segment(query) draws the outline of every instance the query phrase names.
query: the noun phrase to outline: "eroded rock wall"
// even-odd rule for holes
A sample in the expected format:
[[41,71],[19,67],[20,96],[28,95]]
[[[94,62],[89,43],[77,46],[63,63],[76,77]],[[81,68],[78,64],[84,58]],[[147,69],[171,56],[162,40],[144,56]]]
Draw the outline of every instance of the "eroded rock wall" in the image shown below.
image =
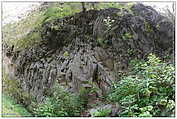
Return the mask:
[[[50,91],[50,89],[56,81],[64,86],[71,92],[79,94],[81,88],[91,89],[95,87],[99,89],[95,92],[98,97],[106,94],[114,81],[119,77],[119,72],[127,70],[130,60],[135,58],[146,59],[146,56],[150,53],[154,53],[161,57],[165,54],[173,55],[174,29],[173,23],[172,23],[166,18],[162,16],[150,7],[147,7],[141,4],[136,4],[130,10],[113,8],[100,10],[94,10],[78,13],[73,16],[68,17],[47,22],[43,24],[43,32],[41,33],[43,40],[41,43],[19,52],[14,53],[12,61],[15,65],[15,78],[21,81],[22,88],[37,99],[40,103]],[[115,20],[108,27],[105,21],[108,17],[112,20]],[[99,40],[103,41],[100,44]]]

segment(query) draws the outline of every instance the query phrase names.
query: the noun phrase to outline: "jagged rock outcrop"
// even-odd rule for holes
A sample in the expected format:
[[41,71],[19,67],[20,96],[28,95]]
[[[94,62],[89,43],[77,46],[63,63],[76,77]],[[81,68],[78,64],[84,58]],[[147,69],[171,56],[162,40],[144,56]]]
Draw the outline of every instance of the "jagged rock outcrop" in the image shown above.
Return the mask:
[[[42,37],[43,42],[23,51],[16,53],[13,58],[13,62],[15,65],[15,78],[21,81],[22,88],[37,99],[40,103],[45,97],[54,83],[56,81],[67,88],[70,91],[78,94],[81,88],[91,89],[95,87],[99,90],[95,91],[97,97],[104,95],[108,92],[111,85],[119,76],[119,72],[126,71],[129,64],[129,61],[135,58],[146,58],[147,54],[154,53],[161,57],[166,53],[173,55],[174,29],[173,23],[150,7],[145,6],[141,4],[135,4],[130,10],[113,8],[100,10],[92,10],[75,14],[75,15],[47,22],[43,24]],[[108,18],[113,21],[108,22]]]

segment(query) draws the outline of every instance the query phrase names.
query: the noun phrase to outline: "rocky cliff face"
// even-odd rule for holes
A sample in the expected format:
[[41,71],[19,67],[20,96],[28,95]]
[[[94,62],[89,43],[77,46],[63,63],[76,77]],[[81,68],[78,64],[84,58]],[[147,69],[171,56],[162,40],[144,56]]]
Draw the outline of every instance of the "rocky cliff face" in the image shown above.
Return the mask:
[[78,94],[82,88],[89,89],[97,88],[97,90],[93,93],[87,94],[97,97],[104,95],[108,92],[112,82],[118,79],[121,72],[125,72],[129,65],[129,61],[136,58],[142,59],[146,59],[147,54],[154,53],[163,58],[164,54],[173,55],[174,37],[174,26],[168,19],[156,12],[153,8],[145,6],[141,4],[136,4],[130,10],[112,8],[100,10],[92,10],[75,14],[74,16],[71,16],[60,19],[49,21],[43,24],[43,28],[41,33],[43,41],[41,43],[19,52],[14,53],[12,60],[14,65],[15,73],[14,77],[18,80],[20,80],[23,90],[27,92],[36,98],[38,102],[41,102],[49,92],[54,83],[57,82],[66,87],[68,91]]

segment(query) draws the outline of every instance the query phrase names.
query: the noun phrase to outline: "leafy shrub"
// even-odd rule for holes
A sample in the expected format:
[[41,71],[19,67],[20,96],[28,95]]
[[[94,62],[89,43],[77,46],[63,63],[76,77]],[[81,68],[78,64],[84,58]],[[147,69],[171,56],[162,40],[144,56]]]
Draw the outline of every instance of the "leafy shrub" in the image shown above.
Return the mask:
[[[69,4],[70,5],[68,5],[64,3],[62,6],[59,6],[55,4],[47,9],[44,15],[45,17],[44,21],[48,21],[54,19],[61,18],[66,16],[73,15],[75,13],[79,12],[81,11],[75,8],[74,10],[74,7]],[[71,4],[73,4],[72,2]]]
[[143,117],[160,116],[174,116],[175,96],[175,70],[173,65],[171,64],[164,63],[158,58],[154,55],[150,54],[148,58],[148,61],[144,62],[133,61],[133,64],[132,71],[129,76],[124,76],[120,82],[113,85],[113,87],[112,91],[108,96],[111,101],[120,103],[122,110],[121,114],[119,116]]
[[153,31],[153,29],[150,24],[146,21],[143,23],[145,24],[145,28],[147,32],[148,33],[152,33]]
[[109,16],[105,19],[104,20],[105,25],[109,28],[107,29],[110,29],[111,25],[113,24],[115,20],[110,18]]
[[133,5],[134,3],[133,2],[125,3],[111,2],[107,3],[99,3],[98,7],[99,9],[110,8],[117,8],[122,9],[123,8],[130,9]]
[[63,15],[62,16],[63,10],[63,9],[59,7],[49,7],[44,15],[45,15],[46,19],[45,17],[45,20],[48,20],[62,17]]
[[67,58],[69,57],[69,54],[66,50],[63,55],[66,59]]
[[94,112],[90,114],[92,115],[90,116],[95,117],[108,117],[111,112],[111,109],[99,109]]
[[122,38],[123,40],[132,39],[133,37],[134,36],[130,33],[128,32],[124,34],[123,33]]
[[34,113],[36,116],[43,117],[58,117],[75,116],[80,116],[80,113],[83,108],[82,106],[82,102],[79,97],[73,94],[72,94],[65,90],[64,89],[63,87],[59,86],[59,84],[56,84],[52,90],[54,92],[52,96],[45,99],[44,102],[38,105],[37,108],[34,109]]

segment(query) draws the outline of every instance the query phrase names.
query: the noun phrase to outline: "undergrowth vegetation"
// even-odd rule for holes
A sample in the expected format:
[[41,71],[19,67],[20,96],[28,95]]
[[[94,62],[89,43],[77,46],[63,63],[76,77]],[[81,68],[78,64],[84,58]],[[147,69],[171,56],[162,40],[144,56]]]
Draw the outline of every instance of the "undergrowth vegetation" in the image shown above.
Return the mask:
[[81,111],[84,109],[83,106],[83,102],[80,98],[79,96],[72,94],[67,91],[62,87],[58,84],[55,84],[54,88],[52,89],[53,95],[49,97],[46,98],[42,104],[37,105],[37,107],[33,109],[33,113],[37,116],[42,117],[71,117],[80,116]]
[[64,3],[62,4],[55,4],[51,7],[48,8],[44,14],[44,22],[49,21],[54,19],[63,18],[63,17],[72,15],[81,11],[80,7],[80,3],[72,3],[72,6],[70,5],[71,3],[70,4]]
[[121,78],[120,82],[114,84],[111,92],[108,97],[110,101],[116,102],[120,104],[122,110],[119,116],[134,117],[156,117],[163,116],[167,117],[170,116],[174,116],[175,106],[175,72],[174,65],[165,63],[163,62],[153,54],[149,54],[148,61],[145,62],[136,60],[132,61],[132,72],[128,73],[130,74]]
[[8,96],[3,94],[2,97],[2,117],[26,117],[33,116],[21,105],[16,103],[13,99]]
[[20,81],[15,79],[10,79],[9,75],[5,73],[4,72],[2,80],[3,82],[3,86],[2,91],[3,89],[3,94],[9,96],[14,99],[15,102],[19,104],[28,105],[29,105],[30,101],[31,103],[32,98],[33,97],[23,90],[22,89],[20,83]]
[[95,117],[108,117],[111,112],[111,109],[99,109],[94,112],[90,114],[92,115],[90,116]]
[[123,3],[112,2],[108,2],[110,3],[102,3],[98,4],[98,9],[111,8],[119,8],[120,9],[125,8],[129,10],[132,6],[134,3],[133,2],[129,3],[126,3],[126,4],[122,2]]

